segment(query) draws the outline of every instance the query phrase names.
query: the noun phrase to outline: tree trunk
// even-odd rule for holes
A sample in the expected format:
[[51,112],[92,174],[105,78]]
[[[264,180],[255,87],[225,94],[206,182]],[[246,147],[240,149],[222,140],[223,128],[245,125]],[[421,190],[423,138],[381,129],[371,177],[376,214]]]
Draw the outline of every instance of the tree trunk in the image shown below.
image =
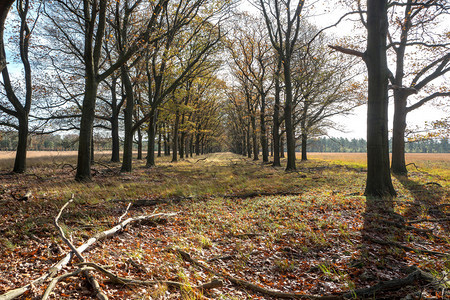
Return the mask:
[[190,155],[191,159],[193,157],[194,147],[194,136],[195,135],[191,134],[190,139]]
[[284,142],[284,139],[282,134],[280,137],[280,158],[285,158]]
[[302,139],[301,148],[302,152],[301,155],[301,159],[302,161],[306,161],[307,159],[307,134],[302,129],[302,133],[301,135]]
[[269,156],[268,144],[267,139],[266,129],[265,118],[265,96],[261,94],[261,99],[260,120],[260,131],[261,129],[260,141],[262,149],[263,162],[268,162],[269,160],[268,156]]
[[173,135],[172,139],[173,143],[172,142],[173,147],[172,162],[176,162],[178,161],[177,157],[178,155],[177,150],[178,152],[178,134],[180,117],[178,109],[176,112],[174,127]]
[[98,85],[93,74],[87,74],[85,81],[85,92],[83,101],[81,121],[80,125],[79,144],[78,151],[77,172],[74,180],[81,182],[88,182],[92,181],[91,172],[91,140],[93,132],[93,127],[95,108],[95,101],[96,101]]
[[179,153],[180,159],[184,159],[185,153],[185,134],[183,131],[180,135],[179,142]]
[[[281,86],[280,88],[279,72],[276,73],[279,73],[275,75],[275,100],[273,114],[272,136],[273,142],[273,167],[281,167],[280,158],[280,152],[281,148],[280,141],[280,125],[279,118],[280,102]],[[280,67],[281,62],[279,60],[278,65],[278,71]]]
[[28,134],[28,116],[25,114],[19,118],[18,142],[16,153],[14,166],[13,171],[15,173],[24,173],[26,170],[26,158],[27,154]]
[[[3,49],[4,47],[3,35],[4,31],[4,26],[7,15],[11,6],[14,2],[14,0],[7,0],[5,1],[1,1],[0,4],[0,49]],[[4,51],[0,51],[0,72],[2,72],[4,67],[6,67],[6,59]]]
[[167,156],[170,156],[171,154],[172,143],[171,142],[170,130],[168,130],[167,133]]
[[161,145],[162,138],[161,128],[162,129],[161,123],[158,127],[159,131],[158,129],[158,152],[157,156],[160,157],[161,157],[162,151],[162,143]]
[[142,135],[140,125],[137,130],[137,135],[138,139],[137,143],[138,147],[138,151],[137,158],[138,160],[142,160]]
[[251,118],[252,136],[253,155],[253,160],[255,161],[259,159],[258,156],[259,153],[257,139],[256,120],[256,119],[252,114]]
[[295,145],[295,137],[294,126],[292,120],[292,116],[293,108],[292,110],[293,97],[292,84],[291,80],[290,67],[290,61],[286,59],[283,65],[283,67],[285,82],[286,97],[284,111],[284,117],[286,134],[287,148],[287,160],[286,171],[292,171],[296,170],[296,166],[295,162],[296,158]]
[[[387,21],[387,0],[368,0],[367,5],[368,16],[367,21],[368,36],[365,60],[368,70],[368,102],[367,125],[367,159],[368,169],[365,193],[366,196],[382,197],[389,197],[397,195],[392,184],[389,165],[388,130],[388,73],[386,53],[386,43],[388,22]],[[391,203],[386,203],[386,209],[391,209],[392,201],[388,201]]]
[[406,111],[407,101],[407,97],[404,95],[395,95],[398,93],[403,94],[402,91],[394,91],[394,103],[395,108],[394,113],[393,129],[392,152],[392,158],[391,169],[394,174],[402,175],[406,175],[407,173],[405,158],[405,144],[404,137],[405,139],[406,117],[407,113]]
[[250,130],[250,123],[248,123],[247,126],[247,139],[246,137],[247,143],[247,157],[250,158],[251,158],[252,153],[251,148],[251,144],[250,139],[251,141],[250,135],[251,137]]
[[200,155],[200,134],[198,131],[196,134],[195,148],[195,152],[197,156]]
[[111,158],[111,162],[120,162],[120,150],[119,127],[119,119],[120,109],[117,104],[117,95],[116,93],[117,79],[115,76],[112,81],[111,88],[112,115],[110,120],[111,124],[112,151]]
[[148,141],[147,158],[146,167],[152,167],[156,165],[155,162],[155,155],[154,151],[155,143],[156,129],[157,117],[157,113],[154,111],[152,111],[151,114],[149,121],[148,132]]
[[111,162],[120,162],[120,149],[119,128],[119,124],[118,115],[116,115],[113,112],[113,116],[111,120],[112,132],[111,130],[112,138],[112,151]]
[[95,146],[94,142],[94,138],[92,133],[91,140],[91,164],[94,164],[95,160],[94,155],[95,155],[95,151],[94,146]]
[[132,131],[133,125],[133,116],[134,104],[133,89],[132,85],[131,80],[128,73],[128,69],[125,65],[121,67],[121,73],[123,84],[125,88],[126,105],[124,111],[124,143],[123,160],[121,170],[121,172],[131,172],[132,170],[133,141],[134,132]]

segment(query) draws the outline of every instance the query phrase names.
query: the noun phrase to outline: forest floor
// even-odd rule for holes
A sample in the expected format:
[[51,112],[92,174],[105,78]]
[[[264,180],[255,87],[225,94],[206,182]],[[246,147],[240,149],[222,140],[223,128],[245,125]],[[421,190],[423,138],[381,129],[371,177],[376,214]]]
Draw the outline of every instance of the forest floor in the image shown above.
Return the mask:
[[[157,168],[144,168],[144,162],[135,160],[135,170],[130,173],[119,173],[121,164],[107,163],[105,158],[93,166],[93,183],[83,184],[75,182],[73,162],[53,159],[48,163],[30,167],[26,174],[11,174],[6,171],[0,172],[0,300],[4,293],[27,284],[46,273],[70,251],[59,235],[53,221],[63,205],[74,195],[74,200],[63,212],[59,222],[68,239],[77,247],[96,234],[114,227],[124,213],[129,217],[159,213],[177,213],[130,225],[112,237],[102,240],[83,252],[84,260],[103,266],[110,272],[122,277],[157,282],[146,286],[133,284],[107,282],[105,272],[92,272],[104,294],[113,299],[274,299],[278,296],[334,296],[326,299],[338,299],[343,296],[376,299],[449,299],[450,250],[450,162],[446,157],[440,161],[417,160],[409,169],[409,177],[392,177],[398,196],[394,199],[396,223],[385,219],[384,226],[367,231],[366,199],[363,195],[366,175],[365,162],[334,157],[297,163],[298,171],[287,173],[282,169],[227,152],[185,159],[174,164],[165,158],[157,159]],[[81,278],[76,276],[61,280],[48,299],[95,299],[91,287]],[[29,286],[19,299],[40,299],[49,283]],[[77,270],[79,260],[75,258],[57,274],[59,275]],[[216,278],[224,284],[220,287],[199,289],[200,285]],[[182,283],[179,287],[167,286],[166,281]],[[413,278],[419,269],[428,275]],[[133,204],[127,212],[128,202]]]

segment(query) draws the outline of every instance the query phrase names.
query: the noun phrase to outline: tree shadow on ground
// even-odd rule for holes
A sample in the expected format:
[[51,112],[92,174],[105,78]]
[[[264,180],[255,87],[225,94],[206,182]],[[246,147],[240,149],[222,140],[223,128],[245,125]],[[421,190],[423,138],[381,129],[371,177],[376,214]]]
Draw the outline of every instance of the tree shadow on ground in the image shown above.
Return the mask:
[[[442,219],[447,217],[445,210],[446,204],[441,202],[449,196],[445,189],[437,183],[431,182],[427,184],[421,184],[405,176],[395,176],[404,187],[409,190],[413,197],[413,202],[409,206],[403,215],[409,220],[422,219],[426,218],[437,219]],[[447,227],[450,224],[446,223]]]

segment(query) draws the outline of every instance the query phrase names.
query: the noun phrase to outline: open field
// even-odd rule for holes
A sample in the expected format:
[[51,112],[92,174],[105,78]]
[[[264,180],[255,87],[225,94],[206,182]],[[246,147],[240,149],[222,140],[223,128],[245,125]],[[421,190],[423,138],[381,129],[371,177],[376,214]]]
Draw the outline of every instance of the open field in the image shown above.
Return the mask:
[[[450,170],[450,153],[407,153],[406,158],[407,164],[414,163],[419,167],[431,169],[435,168],[445,170]],[[54,163],[61,163],[63,162],[72,163],[76,162],[77,151],[28,151],[28,164],[31,166],[36,166]],[[357,164],[362,166],[366,166],[366,153],[320,153],[312,152],[308,154],[308,159],[317,160],[322,160]],[[15,151],[0,151],[0,170],[4,170],[13,166],[14,163]],[[104,161],[108,161],[110,157],[110,151],[97,151],[95,154],[97,160]],[[300,158],[300,154],[298,154],[298,158]]]
[[[115,225],[129,203],[134,203],[126,217],[155,213],[177,213],[176,215],[130,225],[117,235],[92,246],[83,253],[84,259],[107,267],[108,271],[123,277],[157,282],[148,286],[128,285],[108,282],[103,273],[93,273],[110,299],[244,299],[276,299],[263,291],[273,290],[300,295],[334,295],[334,300],[347,293],[349,297],[367,287],[374,286],[379,282],[407,278],[419,268],[435,279],[437,286],[427,283],[424,279],[403,283],[392,291],[372,291],[359,298],[379,299],[422,298],[441,299],[449,296],[444,277],[450,272],[449,248],[450,244],[450,189],[447,176],[440,171],[448,167],[448,155],[411,157],[419,168],[412,167],[409,177],[392,178],[398,194],[395,203],[396,222],[383,219],[376,231],[367,229],[368,214],[365,210],[364,186],[366,173],[363,164],[355,154],[310,154],[311,161],[298,163],[298,172],[287,173],[281,168],[274,168],[231,153],[210,154],[173,163],[167,158],[158,158],[156,168],[144,168],[144,161],[135,161],[134,172],[119,174],[120,164],[106,163],[110,155],[102,153],[96,159],[103,163],[93,165],[93,183],[83,184],[74,181],[74,170],[58,160],[39,158],[41,162],[22,175],[0,172],[0,296],[7,291],[19,287],[44,274],[69,251],[52,223],[62,205],[74,194],[75,201],[62,214],[60,224],[67,235],[77,247],[94,235]],[[49,299],[94,299],[93,291],[80,277],[71,277],[58,284]],[[47,282],[30,288],[20,299],[33,299],[42,295],[48,286]],[[217,277],[224,283],[221,287],[205,290],[194,288]],[[210,268],[206,269],[180,255],[180,249]],[[77,270],[76,260],[57,274]],[[161,281],[181,282],[182,288],[169,287]],[[233,279],[245,280],[255,286],[238,285]],[[32,195],[25,201],[19,201],[28,191]]]

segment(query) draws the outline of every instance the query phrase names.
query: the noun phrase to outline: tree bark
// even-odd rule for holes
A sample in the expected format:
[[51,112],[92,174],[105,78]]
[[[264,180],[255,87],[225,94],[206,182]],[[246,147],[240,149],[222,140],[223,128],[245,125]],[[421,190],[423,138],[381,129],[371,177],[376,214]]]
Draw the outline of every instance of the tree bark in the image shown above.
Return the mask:
[[301,148],[302,152],[301,155],[301,159],[302,161],[306,161],[307,159],[307,133],[303,132],[302,133],[301,135],[302,139]]
[[142,152],[143,150],[142,139],[142,135],[140,125],[137,130],[137,135],[138,139],[137,143],[138,149],[137,158],[138,160],[142,160],[143,158]]
[[271,164],[275,167],[281,167],[280,158],[280,124],[279,120],[280,106],[280,97],[281,91],[279,73],[281,66],[281,62],[278,58],[278,63],[277,74],[275,74],[275,99],[274,103],[272,132],[273,144],[273,164]]
[[95,108],[95,104],[97,93],[98,85],[93,74],[88,73],[85,80],[85,92],[83,101],[81,122],[80,123],[80,129],[78,153],[77,170],[75,180],[81,182],[88,182],[92,181],[91,172],[91,142],[93,131],[93,127]]
[[[405,144],[404,137],[405,139],[406,119],[406,115],[407,97],[400,95],[394,95],[394,114],[393,129],[392,152],[392,158],[391,169],[394,174],[402,175],[406,175],[407,173],[405,158]],[[402,93],[402,91],[395,91],[394,94],[398,93]]]
[[[0,49],[4,49],[3,32],[4,34],[4,26],[7,16],[8,13],[11,6],[14,2],[14,0],[8,0],[0,2]],[[4,52],[0,50],[0,71],[1,73],[6,65],[6,61],[5,52]]]
[[112,113],[110,121],[111,125],[112,152],[111,157],[111,162],[120,162],[120,150],[119,127],[119,121],[120,107],[118,106],[116,89],[117,83],[117,77],[113,77],[111,85],[111,103]]
[[252,137],[253,156],[253,160],[255,161],[259,159],[258,155],[259,153],[257,139],[256,120],[255,116],[252,115],[251,118]]
[[176,162],[179,160],[177,159],[178,153],[178,139],[179,121],[180,117],[178,109],[175,114],[175,118],[173,135],[172,140],[173,149],[172,158],[172,162]]
[[[367,49],[365,55],[365,60],[368,71],[368,101],[367,124],[367,159],[368,169],[365,192],[365,196],[382,197],[389,197],[397,195],[392,184],[389,165],[388,130],[388,73],[386,51],[386,43],[388,22],[387,19],[387,0],[367,0],[367,28],[368,32],[367,45]],[[386,206],[391,206],[388,202]]]
[[285,81],[286,96],[284,111],[284,117],[286,134],[287,150],[287,160],[286,171],[292,171],[296,170],[295,143],[295,137],[294,126],[292,120],[292,116],[293,108],[292,110],[293,97],[292,84],[291,80],[290,65],[290,61],[286,60],[283,65],[283,69]]
[[26,115],[19,119],[18,142],[16,153],[15,161],[13,171],[15,173],[24,173],[26,170],[26,157],[27,153],[28,135],[28,116]]
[[261,99],[260,120],[260,131],[261,129],[260,137],[260,141],[262,150],[263,162],[268,162],[269,160],[268,155],[269,157],[269,152],[267,139],[265,119],[265,105],[266,107],[265,99],[265,95],[261,95]]
[[162,143],[161,145],[162,139],[162,134],[161,132],[162,128],[161,123],[158,127],[158,152],[157,156],[160,157],[161,157],[162,151]]
[[155,145],[156,127],[157,119],[157,115],[156,111],[151,111],[151,116],[149,121],[148,134],[148,141],[147,160],[146,167],[152,167],[156,165],[155,162],[155,156],[154,149]]
[[121,69],[121,75],[123,84],[125,89],[126,105],[124,111],[124,144],[123,159],[122,163],[121,172],[131,172],[132,170],[133,141],[133,137],[134,133],[132,129],[133,129],[133,120],[134,102],[133,89],[127,66],[122,64]]

